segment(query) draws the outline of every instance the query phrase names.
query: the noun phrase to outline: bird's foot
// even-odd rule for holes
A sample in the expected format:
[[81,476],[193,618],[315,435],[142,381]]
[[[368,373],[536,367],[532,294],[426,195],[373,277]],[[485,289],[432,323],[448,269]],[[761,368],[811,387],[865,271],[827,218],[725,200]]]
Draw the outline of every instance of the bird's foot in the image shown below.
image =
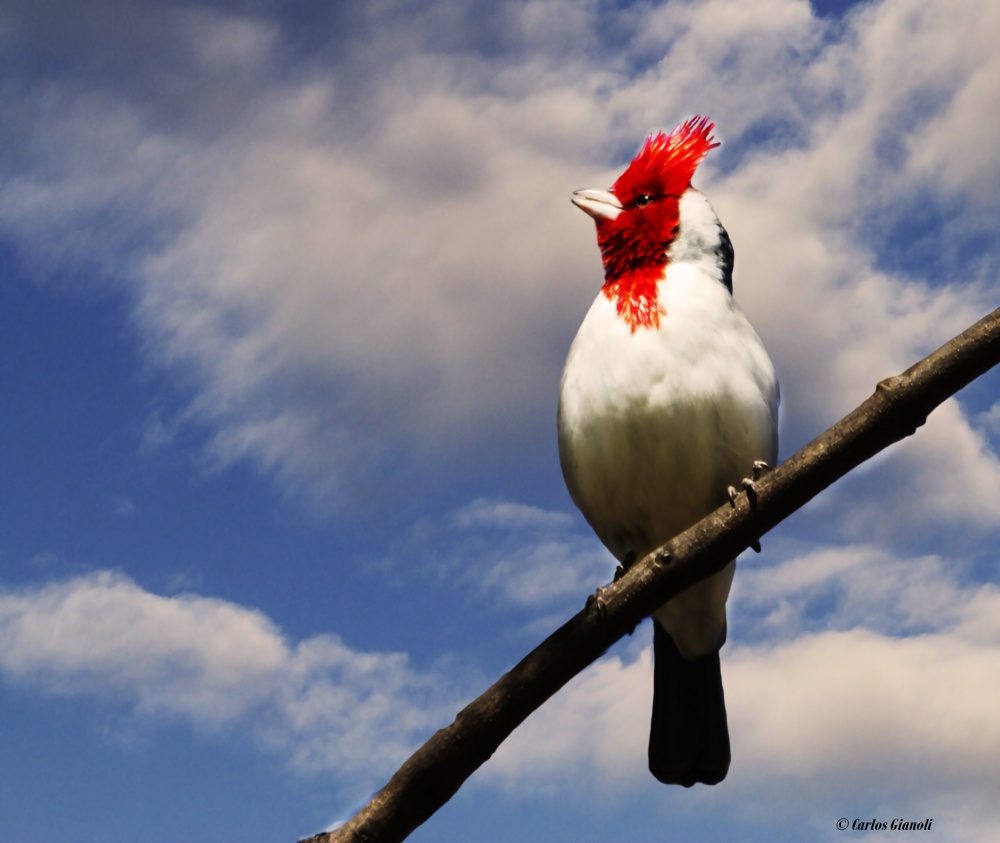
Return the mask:
[[637,560],[637,556],[633,550],[628,550],[622,560],[616,568],[612,582],[616,582],[624,576],[631,568]]
[[608,586],[601,586],[592,594],[588,598],[585,605],[585,609],[588,614],[596,613],[599,617],[603,618],[606,613],[606,604],[604,600],[604,594],[607,590]]
[[[752,464],[752,468],[751,477],[744,478],[741,482],[741,489],[747,493],[748,501],[751,506],[755,505],[758,495],[758,491],[756,483],[770,468],[769,464],[761,460],[755,460]],[[735,502],[736,498],[739,493],[735,487],[729,486],[727,490],[728,495],[731,506],[735,508]]]
[[[756,483],[766,472],[770,470],[770,466],[764,460],[755,460],[752,464],[752,477],[741,480],[741,488],[747,493],[748,501],[751,507],[755,506],[758,495]],[[731,507],[735,508],[738,492],[735,487],[729,486],[727,490]],[[759,540],[755,540],[748,545],[757,553],[761,553],[761,545]]]
[[[601,586],[593,594],[588,597],[585,608],[589,613],[596,612],[602,619],[607,611],[604,596],[611,584],[607,586]],[[637,554],[632,550],[628,550],[615,570],[612,583],[618,582],[631,568],[637,560]]]
[[[616,567],[613,582],[617,582],[622,577],[633,567],[637,560],[637,556],[634,550],[629,549],[626,553],[619,565]],[[631,636],[634,632],[637,625],[633,625],[631,629],[626,633]]]
[[[741,489],[746,492],[751,506],[755,503],[757,495],[757,490],[755,482],[752,478],[744,478],[741,482]],[[727,490],[730,506],[736,508],[736,499],[739,493],[735,487],[730,485]]]

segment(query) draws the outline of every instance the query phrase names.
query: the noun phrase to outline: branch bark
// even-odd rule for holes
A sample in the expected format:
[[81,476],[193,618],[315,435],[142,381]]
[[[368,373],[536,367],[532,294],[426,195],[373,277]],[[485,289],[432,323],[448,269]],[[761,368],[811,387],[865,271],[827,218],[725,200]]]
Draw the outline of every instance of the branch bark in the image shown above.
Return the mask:
[[602,591],[604,611],[599,614],[590,604],[557,630],[478,698],[460,711],[452,724],[436,733],[410,757],[383,788],[355,816],[337,830],[317,835],[300,843],[393,843],[404,839],[451,798],[468,777],[493,754],[503,740],[538,707],[665,601],[723,568],[725,564],[839,478],[891,444],[913,434],[936,406],[1000,362],[1000,307],[905,372],[880,382],[873,395],[846,417],[758,481],[755,501],[740,493],[734,506],[723,506],[633,566],[625,576]]

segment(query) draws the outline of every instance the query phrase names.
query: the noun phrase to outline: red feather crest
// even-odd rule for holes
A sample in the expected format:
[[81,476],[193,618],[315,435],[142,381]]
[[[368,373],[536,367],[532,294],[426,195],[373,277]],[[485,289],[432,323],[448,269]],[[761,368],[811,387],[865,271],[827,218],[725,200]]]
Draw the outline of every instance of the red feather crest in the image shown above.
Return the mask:
[[708,152],[720,144],[712,142],[711,132],[715,125],[708,118],[697,116],[683,123],[667,136],[662,132],[648,136],[642,148],[625,171],[614,183],[612,191],[625,204],[638,193],[648,189],[652,185],[659,187],[660,194],[666,196],[679,196],[689,186],[695,171]]

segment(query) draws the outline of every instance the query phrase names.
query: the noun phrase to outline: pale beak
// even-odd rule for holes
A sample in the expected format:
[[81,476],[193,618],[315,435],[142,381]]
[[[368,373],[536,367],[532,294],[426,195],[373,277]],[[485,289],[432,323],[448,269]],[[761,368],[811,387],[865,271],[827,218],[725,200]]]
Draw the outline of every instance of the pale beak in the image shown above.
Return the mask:
[[574,192],[571,201],[578,207],[597,221],[606,220],[614,220],[623,209],[621,202],[614,194],[606,190],[592,189],[582,189]]

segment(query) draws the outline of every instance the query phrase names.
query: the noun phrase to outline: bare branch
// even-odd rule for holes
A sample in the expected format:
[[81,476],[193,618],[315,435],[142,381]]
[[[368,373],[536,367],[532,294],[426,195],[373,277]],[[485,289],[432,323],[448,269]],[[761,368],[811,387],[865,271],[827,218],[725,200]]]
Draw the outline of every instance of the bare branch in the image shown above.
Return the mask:
[[758,482],[753,502],[743,493],[632,567],[626,575],[602,591],[603,612],[592,610],[590,603],[459,713],[452,724],[434,734],[356,815],[338,830],[309,838],[307,843],[388,843],[402,840],[441,807],[473,772],[491,756],[505,738],[536,709],[665,601],[715,572],[824,489],[887,446],[914,433],[936,406],[1000,362],[1000,313],[998,309],[900,375],[883,380],[863,404]]

